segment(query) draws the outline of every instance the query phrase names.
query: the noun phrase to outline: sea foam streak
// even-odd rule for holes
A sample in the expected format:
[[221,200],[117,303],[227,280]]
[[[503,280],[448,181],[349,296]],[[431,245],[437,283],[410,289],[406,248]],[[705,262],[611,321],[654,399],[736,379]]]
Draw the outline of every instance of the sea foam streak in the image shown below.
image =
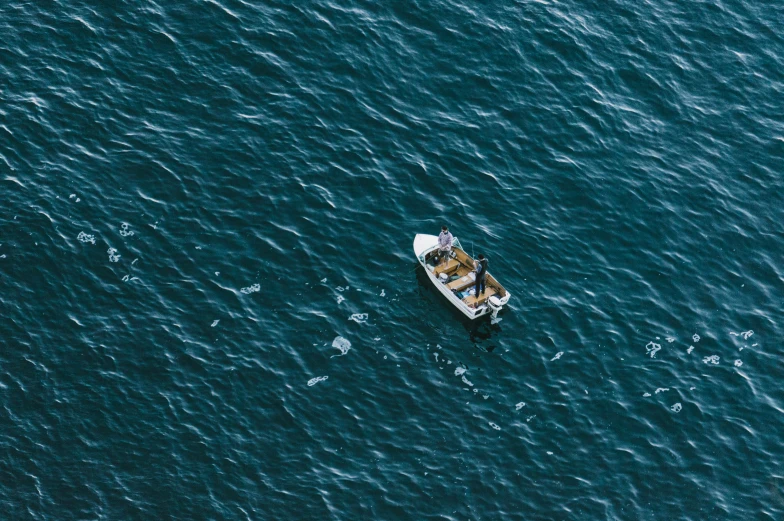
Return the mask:
[[340,350],[340,355],[333,355],[336,356],[342,356],[348,353],[351,348],[351,342],[342,336],[338,336],[333,340],[332,347],[336,348]]

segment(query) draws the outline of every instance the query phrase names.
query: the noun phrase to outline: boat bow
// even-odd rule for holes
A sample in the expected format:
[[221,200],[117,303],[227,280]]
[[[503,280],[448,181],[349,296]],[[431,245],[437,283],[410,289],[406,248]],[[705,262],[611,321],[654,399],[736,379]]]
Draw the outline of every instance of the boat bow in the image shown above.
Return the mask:
[[438,237],[433,235],[417,234],[415,237],[413,244],[414,253],[417,258],[421,257],[425,252],[434,247],[438,244]]

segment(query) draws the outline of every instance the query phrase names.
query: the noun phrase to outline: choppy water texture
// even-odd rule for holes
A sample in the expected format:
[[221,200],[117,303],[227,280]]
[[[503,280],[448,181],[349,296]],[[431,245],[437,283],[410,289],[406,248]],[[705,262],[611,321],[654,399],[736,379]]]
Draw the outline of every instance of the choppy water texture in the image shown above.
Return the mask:
[[[11,2],[0,5],[0,300],[2,307],[0,366],[0,510],[4,519],[581,520],[774,520],[784,518],[782,339],[784,164],[784,3],[763,1],[457,2],[247,2],[239,0],[110,3],[85,1]],[[414,233],[436,233],[442,223],[490,262],[490,270],[515,295],[499,324],[472,326],[461,321],[416,269],[411,246]]]

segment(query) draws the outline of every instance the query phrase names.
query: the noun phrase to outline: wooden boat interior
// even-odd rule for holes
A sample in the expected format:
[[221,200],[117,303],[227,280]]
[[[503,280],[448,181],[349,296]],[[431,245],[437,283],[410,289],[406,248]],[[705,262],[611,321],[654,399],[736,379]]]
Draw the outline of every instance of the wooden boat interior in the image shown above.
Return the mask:
[[[435,250],[430,252],[425,256],[425,260],[428,265],[433,267],[432,271],[436,277],[445,272],[450,279],[446,286],[455,294],[459,294],[472,288],[476,282],[468,275],[474,271],[474,259],[458,247],[452,249],[454,257],[445,262],[437,258],[439,253]],[[500,298],[506,297],[506,290],[489,273],[486,277],[486,288],[484,293],[478,296],[470,295],[462,297],[463,302],[470,307],[475,308],[485,303],[491,296],[496,295]]]

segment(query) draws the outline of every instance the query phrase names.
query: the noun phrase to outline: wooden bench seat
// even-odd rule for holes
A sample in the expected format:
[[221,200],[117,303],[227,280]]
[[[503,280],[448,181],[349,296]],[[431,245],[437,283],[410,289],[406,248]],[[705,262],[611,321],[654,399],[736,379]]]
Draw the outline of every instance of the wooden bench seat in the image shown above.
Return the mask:
[[476,283],[471,277],[466,274],[466,275],[447,284],[447,287],[451,290],[456,290],[460,291]]
[[465,298],[462,300],[470,307],[476,307],[484,302],[492,296],[497,294],[497,292],[494,288],[490,287],[486,287],[484,294],[479,295],[479,297],[472,295]]
[[446,273],[448,274],[457,269],[461,264],[455,259],[449,259],[446,264],[440,264],[434,268],[433,272],[437,278],[440,273]]

